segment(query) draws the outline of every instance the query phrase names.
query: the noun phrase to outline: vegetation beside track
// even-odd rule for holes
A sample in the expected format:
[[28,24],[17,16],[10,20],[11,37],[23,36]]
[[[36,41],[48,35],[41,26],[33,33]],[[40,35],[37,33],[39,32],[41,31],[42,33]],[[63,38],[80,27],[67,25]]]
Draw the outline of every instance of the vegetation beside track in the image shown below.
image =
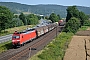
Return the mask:
[[0,53],[5,52],[7,50],[8,50],[12,48],[12,44],[11,41],[6,41],[8,42],[1,43],[0,46]]
[[42,50],[41,54],[39,51],[39,54],[32,57],[30,60],[36,60],[34,59],[41,60],[62,60],[64,56],[65,52],[68,47],[68,45],[73,35],[73,33],[67,33],[63,32],[56,37],[58,38],[56,38],[51,42],[49,42],[51,43],[47,45],[44,49],[45,50]]

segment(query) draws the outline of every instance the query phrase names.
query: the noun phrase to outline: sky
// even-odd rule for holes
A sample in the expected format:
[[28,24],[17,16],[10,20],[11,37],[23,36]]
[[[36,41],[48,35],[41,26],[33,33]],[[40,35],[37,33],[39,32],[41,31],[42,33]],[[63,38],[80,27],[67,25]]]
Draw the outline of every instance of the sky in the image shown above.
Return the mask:
[[45,4],[54,4],[66,6],[73,6],[71,5],[83,6],[90,7],[90,0],[0,0],[0,2],[15,2],[23,4],[32,5]]

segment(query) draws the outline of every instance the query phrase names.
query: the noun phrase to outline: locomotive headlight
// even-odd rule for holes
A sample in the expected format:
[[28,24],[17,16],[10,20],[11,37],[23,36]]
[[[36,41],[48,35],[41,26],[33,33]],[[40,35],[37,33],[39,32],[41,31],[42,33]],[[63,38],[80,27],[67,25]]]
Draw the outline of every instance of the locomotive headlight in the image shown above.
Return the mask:
[[17,40],[15,41],[19,41],[21,40]]
[[15,42],[15,40],[12,40],[12,42]]
[[12,40],[12,42],[21,41],[19,40]]

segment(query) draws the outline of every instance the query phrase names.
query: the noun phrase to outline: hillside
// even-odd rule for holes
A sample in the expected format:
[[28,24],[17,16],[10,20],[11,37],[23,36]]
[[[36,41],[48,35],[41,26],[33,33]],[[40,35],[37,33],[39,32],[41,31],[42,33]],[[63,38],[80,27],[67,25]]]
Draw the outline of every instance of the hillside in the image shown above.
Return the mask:
[[[66,11],[66,10],[68,6],[56,5],[51,4],[43,5],[44,4],[38,5],[27,5],[13,2],[0,2],[0,6],[4,6],[8,7],[11,11],[15,13],[28,12],[38,14],[49,15],[53,12],[57,14],[60,14],[61,17],[66,17],[67,12]],[[85,12],[86,14],[90,14],[90,7],[77,6],[79,10]]]

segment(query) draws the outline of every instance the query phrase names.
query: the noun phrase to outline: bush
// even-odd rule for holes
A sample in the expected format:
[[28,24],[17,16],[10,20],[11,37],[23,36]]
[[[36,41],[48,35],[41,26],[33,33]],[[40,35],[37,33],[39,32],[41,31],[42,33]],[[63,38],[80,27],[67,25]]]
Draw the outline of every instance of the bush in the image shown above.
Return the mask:
[[73,17],[66,23],[64,31],[66,32],[70,32],[75,33],[77,32],[80,26],[80,22],[77,18]]
[[85,26],[90,26],[90,20],[85,20],[84,25]]

